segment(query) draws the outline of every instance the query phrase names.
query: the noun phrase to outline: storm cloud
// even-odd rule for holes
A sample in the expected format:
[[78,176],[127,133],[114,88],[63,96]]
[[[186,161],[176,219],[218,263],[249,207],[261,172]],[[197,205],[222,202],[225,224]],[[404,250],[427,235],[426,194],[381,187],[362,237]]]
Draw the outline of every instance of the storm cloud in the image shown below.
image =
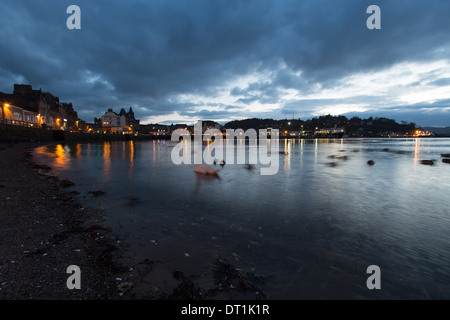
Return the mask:
[[[82,119],[92,121],[110,108],[132,107],[142,122],[190,122],[206,118],[223,122],[246,117],[305,118],[328,113],[367,116],[392,115],[395,119],[411,121],[425,125],[450,125],[450,2],[445,0],[426,1],[422,0],[371,1],[359,0],[336,1],[328,0],[171,0],[95,1],[3,0],[0,4],[2,23],[0,31],[0,92],[11,92],[14,83],[26,83],[59,96],[62,101],[72,102]],[[373,3],[381,8],[382,30],[367,30],[367,7]],[[73,3],[81,8],[81,30],[67,30],[67,7]]]

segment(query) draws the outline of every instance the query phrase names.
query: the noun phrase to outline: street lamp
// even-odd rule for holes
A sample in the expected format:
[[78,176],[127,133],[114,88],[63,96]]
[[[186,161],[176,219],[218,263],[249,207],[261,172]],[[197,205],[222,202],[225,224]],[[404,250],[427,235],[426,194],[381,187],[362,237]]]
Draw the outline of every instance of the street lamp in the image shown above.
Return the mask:
[[3,124],[5,121],[5,106],[7,109],[10,105],[8,103],[4,103],[3,105],[2,103],[2,112]]

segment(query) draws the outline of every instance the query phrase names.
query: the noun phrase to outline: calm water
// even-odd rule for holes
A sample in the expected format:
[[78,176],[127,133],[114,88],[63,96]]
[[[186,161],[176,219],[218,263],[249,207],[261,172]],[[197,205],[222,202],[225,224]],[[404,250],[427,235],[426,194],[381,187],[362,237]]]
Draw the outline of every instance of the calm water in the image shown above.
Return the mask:
[[[251,171],[243,165],[225,165],[219,173],[220,179],[203,177],[195,174],[192,165],[173,165],[170,156],[174,143],[167,141],[131,142],[116,142],[47,146],[36,148],[35,155],[41,161],[53,167],[56,173],[75,182],[75,187],[92,204],[106,209],[107,223],[130,244],[130,258],[135,259],[160,259],[167,269],[180,269],[189,274],[207,272],[218,258],[225,259],[242,270],[269,277],[263,290],[270,299],[328,298],[394,298],[407,299],[450,298],[450,165],[441,162],[441,153],[450,153],[450,139],[325,139],[308,141],[284,140],[280,142],[279,173],[272,176],[261,176],[258,165]],[[378,265],[381,269],[381,290],[368,291],[366,270],[369,265]],[[96,199],[86,191],[100,189],[107,192]],[[422,159],[437,159],[433,167],[419,163]],[[329,156],[345,156],[349,160],[336,160]],[[367,166],[367,160],[375,160],[375,166]]]

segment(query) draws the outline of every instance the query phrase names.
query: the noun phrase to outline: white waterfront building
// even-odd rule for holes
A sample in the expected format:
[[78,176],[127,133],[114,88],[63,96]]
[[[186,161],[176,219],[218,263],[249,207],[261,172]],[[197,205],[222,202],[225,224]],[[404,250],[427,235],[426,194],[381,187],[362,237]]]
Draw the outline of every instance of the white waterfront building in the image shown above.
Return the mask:
[[112,109],[108,109],[108,110],[101,118],[101,124],[103,129],[111,133],[122,133],[125,131],[127,131],[127,127],[126,118],[124,115],[120,115],[114,112],[113,111]]

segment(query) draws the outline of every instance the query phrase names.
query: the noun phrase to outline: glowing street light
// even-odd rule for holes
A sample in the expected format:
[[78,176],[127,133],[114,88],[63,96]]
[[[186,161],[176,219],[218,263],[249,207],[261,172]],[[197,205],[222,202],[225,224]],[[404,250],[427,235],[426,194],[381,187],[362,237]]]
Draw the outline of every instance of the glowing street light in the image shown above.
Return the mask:
[[7,109],[10,105],[8,103],[4,103],[3,105],[2,103],[2,112],[3,122],[5,122],[5,106]]

